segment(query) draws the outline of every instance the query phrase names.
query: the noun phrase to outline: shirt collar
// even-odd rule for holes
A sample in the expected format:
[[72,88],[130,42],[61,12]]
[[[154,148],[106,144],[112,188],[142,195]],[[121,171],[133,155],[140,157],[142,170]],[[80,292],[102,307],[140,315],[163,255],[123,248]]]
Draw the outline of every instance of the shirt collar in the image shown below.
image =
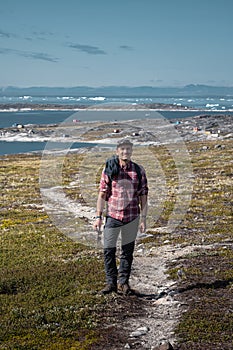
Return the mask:
[[125,170],[129,170],[131,168],[131,164],[132,164],[131,160],[124,166],[120,166],[121,169]]

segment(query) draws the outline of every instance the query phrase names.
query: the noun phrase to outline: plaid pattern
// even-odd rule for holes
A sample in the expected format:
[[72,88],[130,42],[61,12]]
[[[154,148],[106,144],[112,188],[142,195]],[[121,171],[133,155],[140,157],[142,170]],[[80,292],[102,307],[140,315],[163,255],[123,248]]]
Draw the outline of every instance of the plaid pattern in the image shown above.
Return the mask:
[[138,189],[139,182],[138,177],[135,166],[132,162],[128,162],[127,167],[120,167],[119,174],[110,181],[109,177],[103,171],[100,182],[100,191],[107,193],[106,199],[108,203],[107,208],[107,215],[113,218],[121,221],[127,223],[137,218],[140,213],[139,202],[139,196],[148,194],[148,190],[146,174],[144,168],[140,165],[142,176],[141,183],[141,187],[142,188]]

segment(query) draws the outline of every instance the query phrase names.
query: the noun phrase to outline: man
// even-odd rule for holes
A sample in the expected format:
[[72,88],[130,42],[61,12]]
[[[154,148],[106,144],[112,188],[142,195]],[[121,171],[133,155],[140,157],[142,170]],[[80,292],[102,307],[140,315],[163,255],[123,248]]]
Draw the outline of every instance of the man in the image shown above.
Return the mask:
[[[107,285],[101,292],[105,294],[118,291],[126,295],[133,293],[129,285],[129,281],[133,259],[133,255],[137,233],[139,228],[142,233],[146,231],[147,200],[148,190],[146,174],[144,168],[131,161],[133,144],[128,139],[124,139],[118,142],[116,150],[116,157],[106,164],[105,168],[102,173],[97,204],[97,210],[96,219],[94,223],[94,229],[100,230],[103,218],[102,216],[106,201],[107,202],[106,219],[104,230],[104,261]],[[116,253],[117,239],[121,231],[121,251],[119,271],[119,276],[116,263]],[[117,285],[118,276],[119,278],[119,284]]]

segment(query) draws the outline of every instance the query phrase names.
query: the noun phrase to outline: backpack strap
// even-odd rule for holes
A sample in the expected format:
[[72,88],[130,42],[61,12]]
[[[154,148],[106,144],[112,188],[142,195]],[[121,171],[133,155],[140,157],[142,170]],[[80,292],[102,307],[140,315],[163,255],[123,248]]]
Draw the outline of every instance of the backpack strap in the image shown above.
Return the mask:
[[141,189],[142,175],[140,166],[136,163],[135,162],[131,162],[134,164],[135,168],[138,178],[139,181],[138,186],[138,190],[139,190]]
[[[119,173],[120,166],[119,165],[119,160],[118,156],[115,155],[110,158],[109,157],[106,161],[104,172],[104,173],[108,175],[110,180],[110,184],[111,184],[113,177],[118,175]],[[136,171],[139,182],[138,185],[138,190],[142,189],[141,188],[141,185],[142,175],[140,166],[136,163],[132,161],[131,161],[132,163],[135,167],[135,171]]]
[[104,173],[108,175],[111,181],[114,176],[118,175],[119,171],[119,160],[118,156],[115,156],[115,155],[110,158],[109,157],[106,161],[104,172]]

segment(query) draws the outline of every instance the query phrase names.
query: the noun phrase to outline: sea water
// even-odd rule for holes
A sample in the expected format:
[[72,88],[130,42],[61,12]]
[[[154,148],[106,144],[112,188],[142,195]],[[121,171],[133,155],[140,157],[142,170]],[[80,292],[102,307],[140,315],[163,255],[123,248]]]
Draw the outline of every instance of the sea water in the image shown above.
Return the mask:
[[[35,153],[42,152],[45,148],[48,142],[34,142],[14,141],[15,142],[0,141],[0,155],[4,155],[26,153],[37,152]],[[92,143],[80,143],[76,142],[71,145],[71,146],[64,143],[60,143],[58,149],[59,149],[61,153],[62,151],[66,153],[68,151],[81,148],[93,147],[97,145],[98,144]],[[54,149],[56,149],[56,146],[54,146]],[[50,149],[51,147],[51,142],[50,144]]]
[[[151,118],[156,114],[151,111],[146,112],[141,110],[133,111],[100,111],[96,110],[64,111],[52,111],[40,110],[36,111],[30,110],[25,111],[0,112],[0,128],[8,128],[13,126],[16,124],[31,126],[35,125],[58,124],[65,122],[67,119],[77,121],[85,122],[96,121],[114,121],[138,119]],[[189,110],[185,111],[179,110],[173,110],[171,111],[166,110],[157,112],[167,119],[173,119],[191,117],[196,115],[207,114],[215,115],[224,114],[233,114],[233,111],[205,111],[199,110],[193,111]]]
[[179,96],[175,97],[171,96],[161,97],[115,97],[95,96],[91,97],[85,96],[80,97],[70,96],[0,96],[0,103],[8,104],[19,103],[44,104],[52,104],[69,105],[74,104],[78,105],[93,106],[105,103],[114,104],[123,104],[125,103],[130,104],[157,103],[170,104],[176,106],[185,106],[195,108],[199,108],[211,110],[228,110],[233,109],[233,96],[228,95],[224,96],[206,96],[202,97],[189,95],[191,96]]

